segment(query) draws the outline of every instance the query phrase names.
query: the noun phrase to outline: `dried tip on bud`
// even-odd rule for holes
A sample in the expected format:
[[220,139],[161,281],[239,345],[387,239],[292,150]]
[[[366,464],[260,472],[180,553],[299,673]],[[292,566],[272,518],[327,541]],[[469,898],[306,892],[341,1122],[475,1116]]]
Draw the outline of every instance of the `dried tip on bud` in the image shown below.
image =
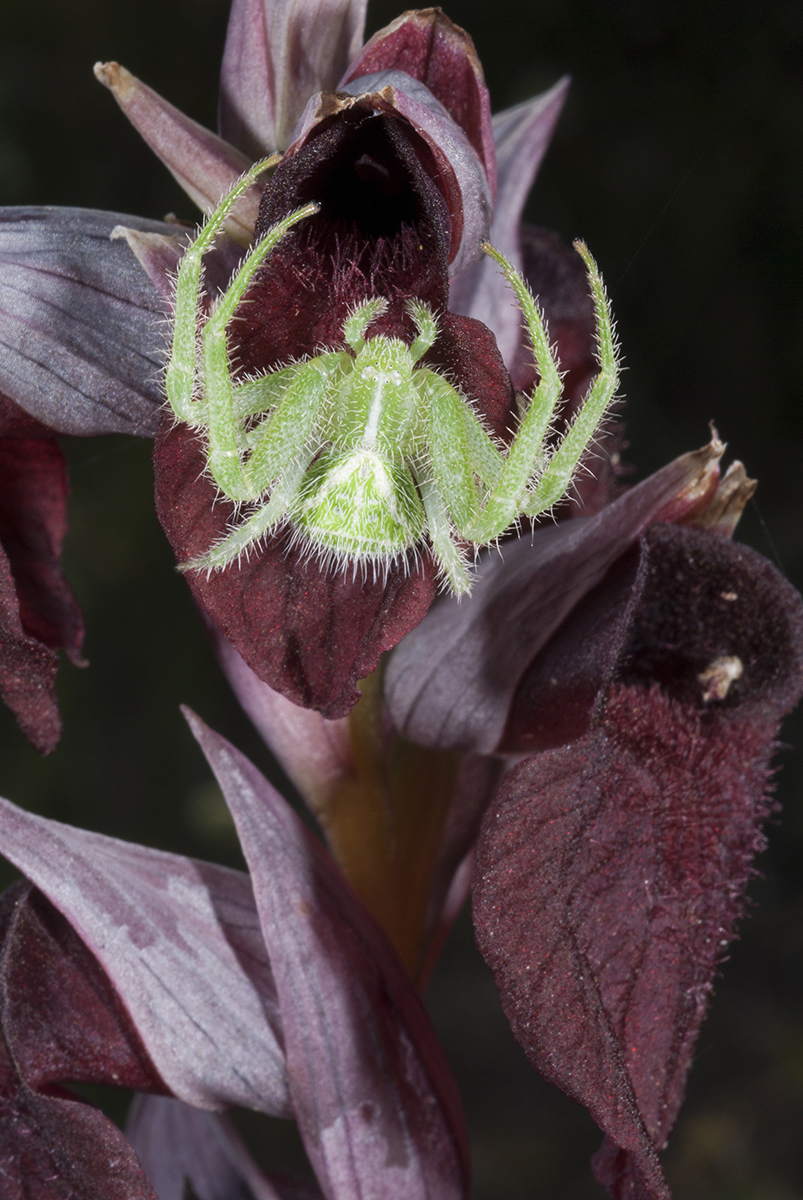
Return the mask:
[[723,477],[715,494],[710,503],[693,523],[698,527],[707,529],[731,537],[749,499],[754,495],[759,482],[749,478],[743,464],[737,460],[732,463]]
[[99,62],[94,65],[93,70],[96,78],[116,95],[121,102],[128,99],[135,89],[138,81],[128,70],[116,62],[103,63]]

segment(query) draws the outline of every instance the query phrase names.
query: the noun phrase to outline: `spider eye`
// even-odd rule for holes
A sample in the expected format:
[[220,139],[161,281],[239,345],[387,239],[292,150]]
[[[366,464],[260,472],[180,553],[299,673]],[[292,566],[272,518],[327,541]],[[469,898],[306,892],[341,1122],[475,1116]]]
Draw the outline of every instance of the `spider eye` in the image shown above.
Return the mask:
[[377,378],[377,371],[373,366],[369,366],[364,368],[361,374],[361,378],[365,381],[373,380]]

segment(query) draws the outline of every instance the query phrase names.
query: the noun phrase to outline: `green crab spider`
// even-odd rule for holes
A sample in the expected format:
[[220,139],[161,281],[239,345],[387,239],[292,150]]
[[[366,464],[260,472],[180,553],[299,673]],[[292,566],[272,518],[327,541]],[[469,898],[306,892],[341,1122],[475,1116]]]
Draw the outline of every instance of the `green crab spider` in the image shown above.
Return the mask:
[[522,398],[520,424],[507,448],[489,434],[469,399],[435,369],[418,365],[439,335],[438,317],[419,299],[407,304],[417,334],[411,346],[383,334],[368,336],[369,327],[388,307],[379,295],[358,305],[343,324],[344,346],[252,378],[233,378],[229,329],[237,307],[271,251],[295,224],[318,210],[314,203],[289,213],[253,245],[229,285],[204,320],[199,302],[204,258],[238,199],[276,159],[258,162],[237,183],[208,218],[182,260],[177,275],[173,342],[166,373],[166,395],[176,418],[203,433],[208,471],[223,495],[236,503],[234,522],[226,536],[180,570],[221,571],[253,549],[266,536],[286,524],[325,568],[351,563],[386,572],[394,562],[407,561],[427,539],[444,583],[458,596],[471,590],[467,548],[487,547],[523,517],[532,518],[547,511],[566,494],[583,453],[593,440],[617,387],[618,367],[611,319],[601,275],[583,242],[574,243],[587,268],[596,315],[600,371],[562,440],[546,446],[562,391],[560,372],[538,307],[523,277],[487,242],[481,248],[498,263],[521,307],[540,379],[531,398]]

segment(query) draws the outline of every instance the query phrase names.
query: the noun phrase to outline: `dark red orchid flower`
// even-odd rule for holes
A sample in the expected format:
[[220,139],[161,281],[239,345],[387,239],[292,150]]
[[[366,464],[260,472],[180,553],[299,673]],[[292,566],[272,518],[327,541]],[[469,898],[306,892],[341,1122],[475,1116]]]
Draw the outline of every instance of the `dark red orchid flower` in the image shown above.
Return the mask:
[[[493,121],[472,41],[437,9],[406,14],[360,49],[365,3],[357,0],[311,11],[307,4],[235,1],[232,10],[221,78],[220,137],[198,126],[116,64],[99,65],[95,73],[195,202],[208,212],[253,159],[280,150],[286,154],[265,188],[250,189],[205,265],[209,295],[224,287],[246,247],[277,214],[311,196],[322,205],[320,214],[281,245],[244,311],[239,356],[243,370],[261,370],[340,342],[345,314],[361,299],[378,291],[391,302],[381,328],[407,338],[412,328],[404,303],[414,295],[445,314],[429,359],[479,399],[490,426],[504,433],[514,399],[511,382],[493,335],[502,339],[510,366],[520,352],[521,330],[498,279],[483,266],[472,267],[488,230],[516,265],[522,265],[517,231],[521,210],[562,105],[566,83]],[[110,431],[157,435],[155,457],[157,510],[180,561],[209,545],[226,525],[232,507],[216,498],[191,434],[160,415],[164,325],[156,316],[172,311],[174,271],[189,238],[178,226],[111,214],[45,209],[14,209],[0,214],[0,288],[3,296],[0,389],[51,432],[86,435]],[[344,715],[357,699],[356,685],[425,613],[436,593],[432,565],[377,580],[323,573],[276,537],[252,561],[210,577],[194,572],[189,582],[200,604],[260,676],[297,703],[318,708],[329,717]]]
[[475,594],[461,607],[441,600],[394,654],[386,678],[386,695],[395,720],[407,736],[427,744],[508,756],[511,766],[485,813],[478,841],[472,894],[478,943],[492,970],[512,1029],[538,1071],[588,1108],[607,1137],[593,1164],[597,1177],[617,1200],[665,1200],[669,1195],[658,1158],[676,1118],[714,977],[740,917],[755,854],[765,845],[760,824],[772,808],[770,763],[781,719],[803,695],[803,603],[793,587],[759,554],[729,539],[752,485],[737,463],[720,482],[717,462],[724,447],[716,443],[675,462],[594,515],[539,530],[483,564]]
[[[251,876],[81,832],[0,804],[0,849],[28,877],[3,898],[0,1009],[3,1038],[0,1164],[12,1198],[118,1200],[300,1196],[445,1199],[466,1194],[465,1140],[453,1083],[409,978],[422,981],[468,889],[474,857],[475,926],[514,1031],[536,1069],[588,1107],[606,1136],[593,1169],[616,1200],[660,1200],[668,1195],[658,1156],[677,1114],[713,976],[734,931],[770,801],[770,758],[780,720],[803,692],[802,601],[767,562],[729,539],[751,486],[738,464],[720,479],[718,438],[620,495],[616,430],[607,431],[594,468],[556,517],[482,560],[471,599],[435,601],[431,568],[372,581],[321,572],[275,538],[251,562],[191,583],[235,691],[320,821],[338,868],[246,759],[192,717],[191,723],[234,813]],[[313,199],[321,210],[281,242],[239,321],[241,370],[258,372],[339,342],[345,313],[377,289],[390,301],[380,328],[410,339],[406,300],[420,297],[445,314],[430,359],[479,401],[488,425],[503,434],[517,390],[530,387],[533,373],[501,276],[475,253],[486,235],[532,282],[558,345],[570,415],[594,370],[593,315],[581,266],[552,234],[520,228],[521,209],[563,100],[566,84],[493,120],[471,41],[436,9],[405,14],[361,49],[362,1],[235,0],[223,64],[219,137],[197,126],[114,63],[96,72],[188,193],[208,212],[255,157],[285,151],[267,186],[246,193],[204,266],[207,299],[221,291],[253,238],[291,208]],[[80,618],[57,568],[67,485],[52,435],[120,431],[156,437],[157,509],[180,561],[194,557],[225,529],[231,513],[207,480],[196,439],[163,415],[159,380],[175,270],[190,237],[181,227],[110,214],[26,208],[0,214],[2,436],[9,451],[0,489],[0,539],[9,559],[0,624],[3,694],[43,750],[57,737],[53,648],[80,654]],[[319,1186],[262,1177],[215,1110],[237,1104],[297,1118]],[[62,1085],[71,1081],[125,1084],[143,1093],[132,1116],[129,1141]],[[393,646],[382,683],[374,667]]]

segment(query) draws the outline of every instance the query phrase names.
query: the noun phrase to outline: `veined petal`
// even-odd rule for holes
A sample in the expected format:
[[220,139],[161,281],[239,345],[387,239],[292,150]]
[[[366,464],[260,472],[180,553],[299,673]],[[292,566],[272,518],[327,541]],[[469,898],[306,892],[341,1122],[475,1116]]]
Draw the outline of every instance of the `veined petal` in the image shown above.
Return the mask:
[[160,378],[165,333],[160,327],[163,310],[161,300],[125,243],[109,240],[113,228],[122,223],[147,232],[173,234],[175,227],[134,217],[79,209],[41,208],[0,209],[0,390],[53,432],[83,436],[113,432],[152,436],[162,401]]
[[496,160],[489,98],[481,66],[470,36],[453,22],[438,8],[408,11],[371,38],[338,84],[338,90],[346,90],[354,94],[352,84],[361,77],[389,71],[403,72],[422,83],[448,111],[453,120],[464,132],[483,164],[492,195],[497,196]]
[[452,1078],[425,1012],[391,947],[324,851],[271,786],[243,756],[189,713],[190,724],[216,775],[232,811],[253,877],[257,904],[277,986],[293,1105],[313,1168],[328,1199],[404,1197],[408,1200],[464,1196],[464,1134],[459,1102]]
[[242,873],[80,830],[28,813],[3,799],[0,803],[0,851],[52,901],[96,957],[116,989],[156,1069],[174,1095],[205,1109],[237,1104],[289,1116],[287,1086],[273,979],[258,925],[250,882]]
[[331,91],[362,43],[367,0],[320,0],[312,5],[303,0],[234,0],[230,15],[220,81],[219,126],[222,137],[254,159],[277,150],[284,150],[309,96],[318,91]]
[[386,676],[386,700],[397,729],[410,740],[425,745],[467,749],[490,754],[499,744],[518,682],[533,659],[579,601],[598,584],[613,563],[652,521],[690,518],[703,508],[716,491],[723,445],[716,440],[701,450],[678,458],[594,516],[541,527],[483,558],[472,596],[458,601],[440,598],[421,623],[394,652]]
[[[95,76],[111,91],[124,113],[183,189],[204,213],[210,213],[253,160],[230,144],[189,118],[116,62],[95,65]],[[251,240],[260,200],[260,188],[255,185],[239,202],[227,223],[230,232],[247,243]]]
[[[524,206],[548,146],[568,92],[570,78],[564,77],[550,90],[493,117],[493,132],[496,144],[498,192],[489,241],[521,272],[524,267],[519,233]],[[492,329],[508,369],[513,371],[522,340],[521,314],[513,304],[509,287],[493,261],[485,256],[452,283],[449,303],[454,311],[477,318]]]

